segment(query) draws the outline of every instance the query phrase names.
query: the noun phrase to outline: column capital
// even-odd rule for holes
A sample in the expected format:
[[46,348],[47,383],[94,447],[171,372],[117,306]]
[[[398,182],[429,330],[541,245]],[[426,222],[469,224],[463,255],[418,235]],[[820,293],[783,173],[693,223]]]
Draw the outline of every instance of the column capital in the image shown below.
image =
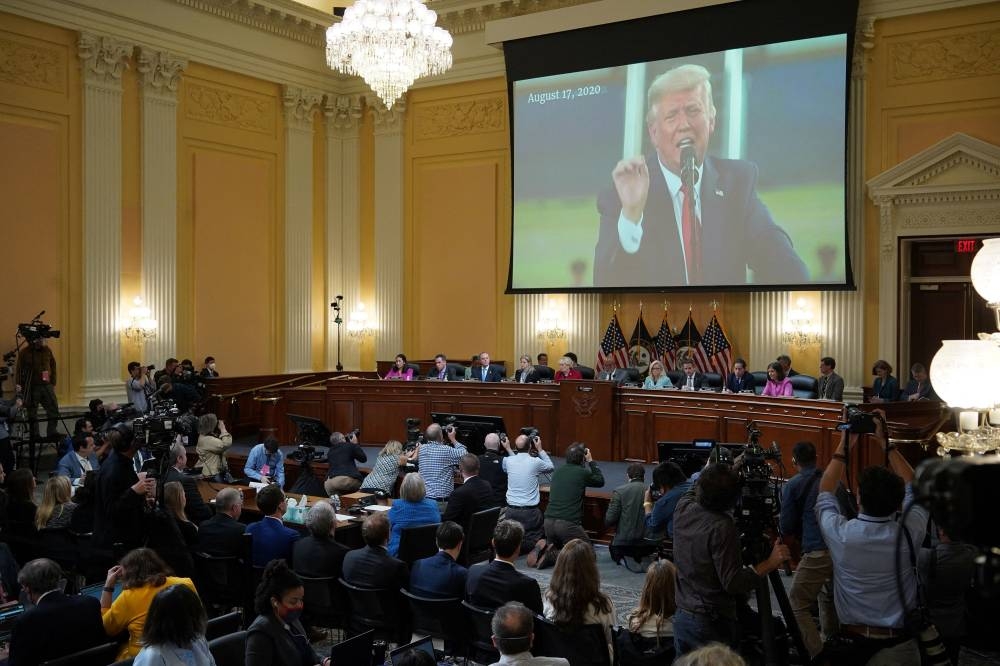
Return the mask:
[[360,125],[363,116],[362,99],[360,94],[348,95],[332,95],[327,95],[323,110],[326,120],[328,129],[345,134],[356,133]]
[[875,25],[875,16],[868,16],[859,18],[855,35],[854,46],[854,52],[852,56],[852,79],[865,80],[867,76],[868,65],[871,51],[874,47]]
[[312,131],[312,115],[314,110],[320,106],[323,100],[323,94],[317,91],[294,86],[283,86],[283,105],[285,109],[286,125],[289,128]]
[[370,94],[365,97],[366,106],[371,109],[374,119],[374,133],[379,134],[387,134],[398,133],[402,131],[406,107],[406,93],[396,101],[391,109],[387,108],[383,102],[374,94]]
[[147,47],[140,47],[137,62],[137,67],[142,85],[144,94],[155,94],[175,98],[182,72],[188,65],[187,59],[172,54]]
[[122,74],[127,65],[126,60],[132,52],[134,44],[112,37],[83,32],[78,41],[78,53],[83,71],[84,79],[87,83],[104,84],[120,88]]

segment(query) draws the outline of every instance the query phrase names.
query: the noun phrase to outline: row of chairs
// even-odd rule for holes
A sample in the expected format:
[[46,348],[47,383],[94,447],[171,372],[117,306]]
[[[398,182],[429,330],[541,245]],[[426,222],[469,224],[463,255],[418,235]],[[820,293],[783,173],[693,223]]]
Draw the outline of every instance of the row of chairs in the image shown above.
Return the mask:
[[[209,642],[209,648],[216,660],[217,666],[225,666],[242,664],[244,659],[246,632],[241,630],[242,619],[240,612],[234,612],[208,620],[206,628],[206,638]],[[56,659],[43,662],[41,666],[109,666],[131,666],[133,659],[114,661],[121,647],[121,643],[109,642]],[[238,659],[230,658],[235,656],[234,644],[238,643],[242,637],[242,647],[239,651]]]
[[[490,559],[492,555],[492,535],[500,516],[501,508],[495,507],[475,512],[470,519],[468,525],[463,526],[465,533],[462,549],[457,559],[458,563],[465,567]],[[417,560],[432,556],[437,552],[436,533],[439,523],[405,528],[401,531],[398,558],[410,566]]]

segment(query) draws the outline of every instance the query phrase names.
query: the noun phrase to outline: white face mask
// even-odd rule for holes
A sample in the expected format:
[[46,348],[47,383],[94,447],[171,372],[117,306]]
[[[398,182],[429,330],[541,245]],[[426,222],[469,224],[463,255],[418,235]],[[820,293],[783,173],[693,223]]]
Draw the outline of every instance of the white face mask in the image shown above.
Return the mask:
[[215,370],[216,366],[217,365],[213,362],[214,363],[210,363],[208,367],[209,367],[210,370]]

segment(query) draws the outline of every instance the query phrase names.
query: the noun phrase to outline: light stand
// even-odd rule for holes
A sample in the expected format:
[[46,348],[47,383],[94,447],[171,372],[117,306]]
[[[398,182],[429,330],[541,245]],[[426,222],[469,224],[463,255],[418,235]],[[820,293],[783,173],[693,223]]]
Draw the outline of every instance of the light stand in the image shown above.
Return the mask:
[[345,298],[341,295],[337,295],[334,302],[331,303],[331,307],[335,313],[335,317],[334,322],[337,326],[337,360],[336,369],[338,372],[343,370],[343,366],[341,360],[341,329],[343,322],[341,315],[341,301]]

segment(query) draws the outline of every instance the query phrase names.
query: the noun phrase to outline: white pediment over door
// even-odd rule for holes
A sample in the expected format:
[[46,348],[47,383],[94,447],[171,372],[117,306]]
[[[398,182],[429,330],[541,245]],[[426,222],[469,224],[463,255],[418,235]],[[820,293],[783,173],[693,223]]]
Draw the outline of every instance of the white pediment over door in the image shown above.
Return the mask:
[[899,238],[918,236],[1000,233],[1000,147],[961,133],[956,133],[869,180],[867,184],[869,195],[880,211],[879,313],[878,356],[901,368],[899,354],[897,317],[901,294]]

